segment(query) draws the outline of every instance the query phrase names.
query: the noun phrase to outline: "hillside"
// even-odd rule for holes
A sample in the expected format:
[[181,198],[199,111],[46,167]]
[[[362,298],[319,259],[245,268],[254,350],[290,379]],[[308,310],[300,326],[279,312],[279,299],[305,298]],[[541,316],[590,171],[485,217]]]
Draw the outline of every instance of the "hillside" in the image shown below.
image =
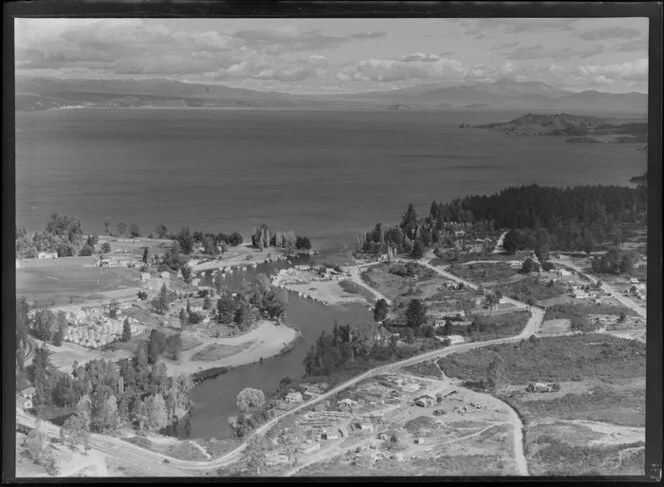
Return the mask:
[[636,93],[615,94],[592,91],[573,93],[538,82],[519,82],[507,79],[498,80],[492,83],[457,84],[444,83],[426,84],[395,90],[361,93],[300,95],[235,88],[221,85],[208,85],[156,79],[144,80],[63,80],[43,78],[20,78],[16,78],[16,110],[39,110],[78,106],[101,107],[227,107],[326,109],[375,109],[404,110],[406,106],[413,110],[482,110],[503,109],[533,111],[580,111],[593,112],[602,111],[647,113],[647,95]]
[[643,121],[628,121],[562,113],[558,114],[528,114],[508,122],[484,124],[473,127],[503,132],[507,135],[520,136],[567,136],[566,142],[575,143],[634,143],[647,141],[647,123]]

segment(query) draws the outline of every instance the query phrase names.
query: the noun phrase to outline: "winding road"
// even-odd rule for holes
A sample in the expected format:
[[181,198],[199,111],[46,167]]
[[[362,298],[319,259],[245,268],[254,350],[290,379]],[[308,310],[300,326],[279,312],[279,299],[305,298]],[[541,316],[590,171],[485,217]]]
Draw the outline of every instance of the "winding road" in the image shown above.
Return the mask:
[[[325,400],[367,379],[378,375],[397,372],[400,368],[426,361],[435,360],[454,353],[461,353],[488,346],[518,342],[536,333],[539,329],[544,317],[544,310],[513,299],[504,297],[503,300],[530,311],[531,315],[523,330],[518,335],[486,341],[465,343],[427,352],[413,357],[372,369],[337,386],[327,392],[309,400],[270,420],[255,430],[240,446],[218,458],[204,461],[196,461],[182,460],[157,453],[106,435],[91,434],[90,445],[96,449],[119,458],[146,466],[152,464],[155,472],[163,473],[172,472],[174,476],[182,476],[184,472],[200,472],[230,465],[240,459],[241,454],[255,436],[262,436],[271,428],[281,420],[315,404]],[[448,279],[460,282],[472,289],[481,289],[477,285],[433,266],[427,261],[418,262]],[[515,447],[515,455],[520,471],[524,471],[523,437],[521,428],[516,428]],[[17,410],[17,423],[31,428],[35,427],[35,418],[21,410]],[[52,436],[59,436],[59,427],[42,421],[42,429]],[[524,475],[528,475],[526,467]],[[168,459],[168,464],[162,463]]]

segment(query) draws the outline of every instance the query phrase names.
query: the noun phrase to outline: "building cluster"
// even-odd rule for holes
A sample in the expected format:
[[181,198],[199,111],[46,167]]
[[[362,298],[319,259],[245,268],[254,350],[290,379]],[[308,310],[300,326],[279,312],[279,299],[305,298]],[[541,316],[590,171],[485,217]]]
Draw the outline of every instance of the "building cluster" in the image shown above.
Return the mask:
[[95,266],[104,267],[129,267],[131,268],[140,266],[142,262],[135,258],[128,256],[117,256],[101,255],[103,256],[96,257],[93,262]]
[[56,252],[39,252],[36,259],[40,260],[53,259],[57,259],[58,257],[58,253]]
[[[68,323],[63,339],[68,342],[94,349],[99,348],[120,339],[123,332],[123,320],[118,320],[110,319],[101,308],[90,308],[75,312],[71,312],[67,313]],[[138,321],[134,318],[129,318],[130,328],[133,336],[143,331],[143,326],[138,324]],[[122,315],[122,311],[118,310],[118,315]]]

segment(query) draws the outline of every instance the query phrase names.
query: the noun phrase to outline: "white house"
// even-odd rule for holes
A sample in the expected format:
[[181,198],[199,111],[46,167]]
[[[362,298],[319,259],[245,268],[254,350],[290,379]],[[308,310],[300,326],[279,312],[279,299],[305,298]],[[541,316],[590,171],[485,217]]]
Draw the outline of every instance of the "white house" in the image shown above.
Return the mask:
[[54,259],[58,258],[58,256],[57,252],[39,252],[37,258],[41,260],[48,259]]
[[424,407],[431,407],[433,406],[435,401],[434,398],[428,395],[424,395],[415,399],[414,402],[417,406]]
[[285,396],[285,401],[288,403],[297,403],[302,402],[303,398],[302,394],[299,392],[290,392]]
[[165,280],[169,280],[170,278],[170,273],[168,271],[164,271],[160,273],[160,277]]
[[562,277],[567,277],[571,276],[572,273],[566,269],[561,268],[557,270],[558,275]]
[[336,404],[340,407],[347,408],[351,409],[350,408],[358,405],[357,401],[351,400],[350,398],[346,398],[340,401]]

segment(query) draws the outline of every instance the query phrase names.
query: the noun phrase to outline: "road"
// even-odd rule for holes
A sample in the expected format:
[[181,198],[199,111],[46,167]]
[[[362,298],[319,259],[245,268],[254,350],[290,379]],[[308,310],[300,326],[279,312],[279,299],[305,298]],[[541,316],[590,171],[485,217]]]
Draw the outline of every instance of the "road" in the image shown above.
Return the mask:
[[348,268],[351,278],[355,283],[363,287],[369,291],[373,294],[379,299],[384,299],[388,305],[392,305],[391,300],[381,293],[368,285],[362,280],[360,275],[362,268],[369,267],[378,264],[373,263],[369,264],[365,264],[357,266],[353,266]]
[[[544,317],[544,311],[510,298],[502,298],[532,312],[531,316],[521,333],[515,336],[479,342],[464,343],[428,352],[406,359],[372,369],[337,386],[327,392],[307,401],[272,419],[258,428],[247,438],[243,444],[219,458],[207,461],[191,461],[177,459],[153,452],[108,436],[95,434],[91,436],[90,444],[101,451],[107,452],[117,457],[121,457],[120,450],[136,463],[139,458],[143,465],[153,463],[161,469],[177,468],[181,476],[184,471],[198,471],[215,469],[229,465],[240,459],[240,456],[254,436],[263,435],[271,428],[283,419],[331,397],[367,379],[378,375],[397,372],[400,368],[426,361],[435,360],[454,353],[461,353],[488,346],[518,342],[538,332]],[[429,262],[421,261],[420,263],[448,279],[460,282],[473,289],[480,289],[476,285],[429,264]],[[24,414],[17,414],[17,422],[29,427],[34,427],[34,418]],[[49,428],[55,428],[59,437],[59,427],[49,424]],[[169,459],[169,464],[162,464],[164,459]]]
[[[635,311],[641,317],[646,318],[646,309],[636,303],[632,300],[622,294],[611,286],[605,283],[602,283],[602,290],[608,293],[615,299],[625,306]],[[589,280],[594,284],[597,283],[599,279],[587,273],[580,267],[572,263],[563,260],[552,258],[550,261],[559,265],[566,267],[575,271]]]

